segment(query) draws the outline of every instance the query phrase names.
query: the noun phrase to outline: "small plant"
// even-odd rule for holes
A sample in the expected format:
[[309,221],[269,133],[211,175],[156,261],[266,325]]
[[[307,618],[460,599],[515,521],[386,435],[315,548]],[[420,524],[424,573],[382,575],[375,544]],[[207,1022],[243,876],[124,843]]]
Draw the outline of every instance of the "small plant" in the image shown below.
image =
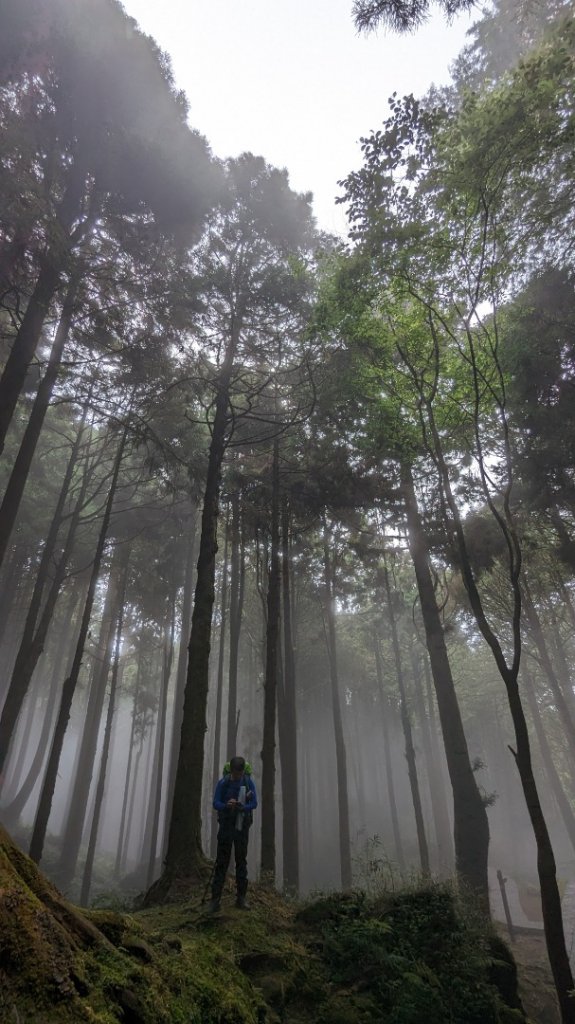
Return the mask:
[[363,890],[371,897],[376,897],[385,891],[396,891],[403,883],[401,873],[396,863],[388,856],[381,838],[377,833],[364,839],[363,843],[353,858],[353,875],[357,886]]
[[461,904],[449,886],[426,883],[397,892],[380,894],[377,900],[354,902],[350,893],[346,903],[333,899],[329,909],[327,899],[323,901],[323,953],[331,977],[340,985],[351,985],[369,995],[387,1024],[496,1024],[509,1019],[509,1007],[505,1006],[490,976],[493,959],[488,935],[480,918]]

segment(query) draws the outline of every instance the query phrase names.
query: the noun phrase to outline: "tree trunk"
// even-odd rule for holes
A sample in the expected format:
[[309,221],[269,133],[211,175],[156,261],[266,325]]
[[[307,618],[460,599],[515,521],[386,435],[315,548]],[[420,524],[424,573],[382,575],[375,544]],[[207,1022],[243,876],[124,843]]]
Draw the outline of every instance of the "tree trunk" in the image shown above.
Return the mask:
[[45,254],[36,284],[28,302],[24,316],[0,379],[0,455],[3,451],[7,432],[23,386],[29,366],[34,356],[52,300],[60,284],[69,255],[70,231],[81,210],[81,203],[85,188],[85,176],[78,165],[73,165],[68,186],[56,215],[59,233],[64,235],[66,243],[58,242]]
[[173,658],[175,629],[175,592],[169,601],[170,611],[170,622],[164,638],[162,669],[162,676],[157,743],[157,768],[154,781],[152,825],[146,883],[148,889],[153,882],[157,857],[158,837],[160,821],[160,813],[163,783],[163,773],[168,690]]
[[438,866],[439,874],[448,878],[452,874],[454,855],[448,809],[440,766],[436,759],[436,753],[433,747],[430,723],[426,714],[423,690],[415,653],[412,651],[412,668],[414,684],[414,690],[421,727],[421,732],[425,758],[427,764],[431,803],[432,808],[438,855]]
[[111,739],[113,718],[115,710],[116,694],[120,659],[121,637],[124,618],[125,598],[128,574],[128,559],[126,559],[119,589],[119,597],[116,629],[114,639],[114,654],[109,699],[95,797],[94,808],[88,844],[86,860],[83,873],[80,896],[80,906],[88,906],[101,812],[103,801]]
[[298,795],[297,726],[295,657],[293,641],[290,581],[290,514],[288,496],[284,495],[282,503],[281,528],[282,552],[281,556],[283,604],[284,679],[282,710],[283,729],[280,734],[280,753],[282,773],[283,837],[283,877],[284,891],[296,896],[299,890],[299,840]]
[[[140,835],[138,844],[140,868],[139,873],[145,876],[147,861],[151,842],[152,818],[150,803],[150,794],[152,793],[154,772],[156,768],[157,742],[159,727],[159,715],[156,715],[155,719],[150,725],[150,734],[146,752],[146,762],[143,785],[141,793]],[[152,658],[151,677],[155,678],[161,672],[159,658]]]
[[423,816],[417,771],[415,751],[407,702],[401,654],[392,598],[388,569],[384,565],[384,579],[388,610],[388,614],[396,672],[396,677],[400,700],[400,713],[405,744],[405,753],[415,818],[421,871],[424,876],[428,877],[430,873],[429,856]]
[[0,565],[2,565],[21,502],[32,461],[40,435],[60,365],[65,344],[69,334],[79,286],[80,274],[76,272],[70,280],[63,306],[62,312],[49,359],[46,372],[40,383],[24,433],[6,488],[0,508]]
[[402,488],[406,511],[409,548],[415,572],[432,674],[437,698],[439,714],[454,803],[454,837],[456,870],[468,886],[479,895],[485,908],[489,907],[488,865],[489,829],[486,809],[477,785],[471,764],[434,589],[430,566],[429,550],[417,504],[410,467],[405,464],[402,468]]
[[575,723],[553,666],[539,617],[536,610],[528,587],[524,583],[523,590],[523,606],[530,634],[537,649],[543,669],[554,697],[568,745],[569,755],[569,765],[572,781],[575,787]]
[[195,548],[197,521],[197,509],[192,506],[189,530],[181,618],[181,624],[175,689],[169,772],[166,803],[165,826],[166,837],[171,815],[175,778],[179,749],[179,743],[182,721],[188,652],[186,642],[190,632],[192,603]]
[[509,671],[505,681],[516,738],[516,751],[515,755],[527,806],[537,845],[537,862],[541,893],[544,928],[549,959],[558,996],[563,1024],[575,1024],[575,1001],[571,995],[574,985],[565,940],[559,891],[557,883],[555,859],[532,769],[531,754],[527,727],[516,678]]
[[384,688],[383,669],[378,639],[374,635],[374,648],[377,679],[381,705],[386,776],[387,787],[397,863],[402,877],[405,873],[406,865],[402,842],[397,809],[393,771],[393,764],[391,753],[388,717],[388,704],[385,697]]
[[557,668],[557,674],[562,691],[566,699],[571,719],[575,720],[575,695],[571,675],[570,667],[567,660],[564,642],[561,636],[561,632],[554,605],[551,600],[548,605],[550,618],[552,627],[551,632],[552,648],[554,656],[554,661]]
[[140,639],[138,651],[136,676],[128,752],[128,756],[126,768],[122,805],[114,871],[114,880],[120,879],[126,825],[129,793],[130,789],[132,760],[135,742],[138,698],[139,698],[142,671],[143,649],[143,644]]
[[0,720],[0,780],[3,772],[5,759],[18,717],[34,671],[44,647],[46,637],[72,549],[88,483],[87,467],[84,473],[80,490],[70,522],[64,548],[60,556],[39,623],[37,627],[44,590],[47,583],[49,570],[53,561],[57,538],[70,485],[77,460],[85,423],[84,415],[70,456],[54,514],[44,547],[20,643]]
[[121,854],[119,872],[121,876],[125,871],[129,849],[135,805],[136,789],[139,776],[139,768],[143,752],[145,733],[145,729],[143,728],[137,755],[135,761],[131,791],[129,799],[127,819],[123,848]]
[[209,670],[218,518],[221,471],[227,441],[229,392],[234,357],[239,337],[240,324],[233,321],[229,343],[219,380],[212,428],[203,506],[196,586],[189,649],[188,669],[172,813],[169,830],[164,873],[146,897],[147,902],[164,899],[176,879],[197,875],[203,866],[201,809]]
[[[220,604],[220,628],[216,690],[216,702],[214,718],[214,738],[212,768],[212,795],[214,792],[221,773],[220,763],[224,665],[225,654],[228,590],[228,556],[229,540],[228,525],[226,521]],[[218,825],[216,816],[212,815],[211,821],[210,844],[210,857],[215,860],[217,849],[217,837]],[[233,748],[228,747],[228,752]]]
[[[520,587],[521,551],[511,516],[508,491],[503,503],[503,515],[496,510],[486,488],[487,500],[503,534],[509,555],[509,577],[513,598],[513,608],[511,620],[513,640],[512,664],[509,666],[500,641],[488,622],[469,557],[461,517],[452,492],[450,477],[441,446],[441,440],[433,419],[432,409],[428,408],[435,449],[435,455],[440,477],[452,517],[452,526],[458,551],[461,575],[476,622],[490,649],[505,687],[515,733],[516,749],[515,758],[537,846],[537,860],[546,944],[560,1007],[563,1024],[575,1024],[575,1001],[572,997],[573,979],[566,948],[554,854],[533,773],[528,731],[518,685],[518,678],[521,656],[521,629],[522,595]],[[505,442],[509,462],[511,457],[506,435]],[[480,445],[478,430],[476,436]]]
[[242,557],[240,535],[240,496],[237,492],[232,495],[231,502],[232,515],[231,520],[231,561],[229,632],[229,675],[228,698],[227,733],[227,756],[232,757],[236,752],[237,685],[238,675],[239,647],[242,610],[241,575],[241,563]]
[[116,625],[121,609],[122,585],[129,556],[129,545],[117,543],[114,549],[100,631],[96,664],[91,684],[86,715],[81,738],[73,787],[61,841],[61,851],[56,870],[58,881],[61,887],[67,887],[74,878],[85,824],[109,673],[114,651]]
[[[3,664],[8,668],[8,660],[5,656],[4,643],[4,638],[11,620],[11,614],[15,607],[19,588],[25,575],[25,567],[28,557],[28,550],[27,545],[19,544],[13,544],[11,550],[11,556],[6,561],[0,588],[0,647]],[[0,682],[0,706],[4,702],[7,685],[4,678]]]
[[549,743],[545,731],[533,684],[533,680],[529,672],[524,668],[522,674],[525,683],[524,687],[540,749],[543,763],[548,780],[572,846],[575,853],[575,816],[564,790],[558,773],[554,763]]
[[343,728],[338,670],[335,613],[334,572],[330,557],[327,522],[324,514],[323,521],[324,587],[324,609],[327,645],[330,673],[330,680],[334,729],[337,782],[340,865],[341,888],[348,891],[352,886],[352,871],[348,792],[347,781],[347,758]]
[[80,590],[75,588],[70,597],[64,617],[67,627],[62,628],[55,654],[50,686],[42,721],[42,725],[36,751],[24,779],[17,792],[6,807],[2,809],[2,819],[6,825],[17,822],[32,793],[40,775],[47,751],[53,723],[59,681],[61,677],[61,665],[74,634],[76,609],[80,596]]
[[98,579],[114,501],[122,459],[127,439],[128,421],[126,423],[115,458],[108,496],[98,539],[75,652],[70,673],[64,682],[57,720],[44,781],[34,824],[29,853],[31,858],[38,864],[41,859],[47,826],[52,804],[60,758],[74,694],[78,679],[86,642]]
[[268,577],[266,639],[266,649],[262,753],[261,814],[261,881],[271,886],[275,883],[276,863],[275,822],[275,745],[279,645],[280,595],[279,518],[279,443],[276,437],[273,446],[272,482],[270,528],[270,557]]

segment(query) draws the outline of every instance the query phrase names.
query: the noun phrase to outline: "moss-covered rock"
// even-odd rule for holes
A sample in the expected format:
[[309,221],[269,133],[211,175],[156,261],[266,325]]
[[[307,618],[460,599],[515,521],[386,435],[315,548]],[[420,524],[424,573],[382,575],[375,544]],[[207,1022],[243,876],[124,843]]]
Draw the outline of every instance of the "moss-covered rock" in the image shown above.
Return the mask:
[[4,833],[0,832],[0,955],[5,971],[0,976],[0,1020],[20,1019],[29,1024],[116,1024],[374,1024],[511,1024],[525,1020],[517,997],[516,980],[509,951],[477,918],[462,909],[448,886],[426,886],[368,901],[362,893],[334,894],[298,907],[269,891],[253,886],[251,913],[233,909],[231,891],[220,916],[207,918],[199,902],[199,888],[181,892],[186,901],[127,914],[103,910],[81,912],[69,905]]

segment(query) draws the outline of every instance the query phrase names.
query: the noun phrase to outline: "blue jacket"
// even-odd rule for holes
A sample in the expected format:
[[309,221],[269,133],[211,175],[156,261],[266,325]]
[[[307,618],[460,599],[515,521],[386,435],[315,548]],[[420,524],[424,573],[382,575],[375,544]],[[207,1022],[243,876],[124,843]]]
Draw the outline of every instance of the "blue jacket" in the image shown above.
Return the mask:
[[253,811],[257,806],[257,797],[255,785],[250,775],[243,775],[240,779],[235,781],[228,774],[218,781],[214,794],[213,801],[213,808],[220,813],[227,810],[227,802],[231,799],[238,799],[240,787],[246,785],[246,798],[248,791],[252,793],[251,799],[246,801],[245,806],[247,810]]

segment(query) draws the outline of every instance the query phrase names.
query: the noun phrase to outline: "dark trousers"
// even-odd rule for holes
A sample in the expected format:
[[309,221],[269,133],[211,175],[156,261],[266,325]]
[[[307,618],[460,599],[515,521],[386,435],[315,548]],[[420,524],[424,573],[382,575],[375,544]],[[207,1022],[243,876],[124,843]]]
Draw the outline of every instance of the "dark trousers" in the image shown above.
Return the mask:
[[247,858],[249,826],[246,822],[240,832],[226,823],[220,825],[217,838],[217,849],[212,886],[212,899],[216,900],[220,898],[231,857],[232,848],[234,849],[235,861],[235,872],[237,895],[241,897],[246,895],[248,884]]

